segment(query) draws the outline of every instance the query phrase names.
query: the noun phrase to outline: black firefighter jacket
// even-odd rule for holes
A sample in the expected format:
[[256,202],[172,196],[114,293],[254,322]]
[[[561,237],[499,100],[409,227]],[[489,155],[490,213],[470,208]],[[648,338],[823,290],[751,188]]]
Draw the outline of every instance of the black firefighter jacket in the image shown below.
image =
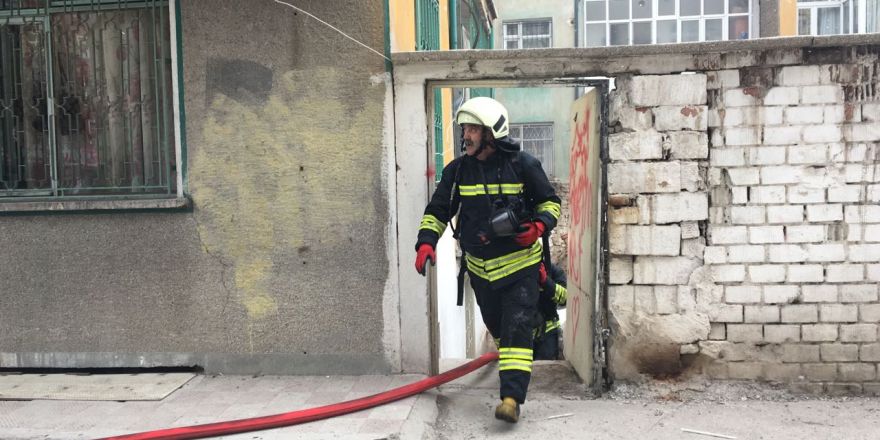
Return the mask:
[[498,288],[537,270],[537,264],[542,260],[542,245],[540,237],[534,244],[524,247],[514,242],[514,236],[502,237],[490,237],[488,244],[482,238],[490,235],[489,221],[497,206],[504,205],[504,200],[521,200],[520,221],[540,220],[546,226],[545,234],[554,228],[560,215],[560,200],[537,159],[525,152],[507,153],[499,150],[484,161],[465,155],[455,159],[444,168],[441,179],[424,213],[418,235],[416,248],[426,242],[434,247],[451,219],[458,211],[459,217],[458,239],[465,254],[466,264],[472,280],[493,288]]

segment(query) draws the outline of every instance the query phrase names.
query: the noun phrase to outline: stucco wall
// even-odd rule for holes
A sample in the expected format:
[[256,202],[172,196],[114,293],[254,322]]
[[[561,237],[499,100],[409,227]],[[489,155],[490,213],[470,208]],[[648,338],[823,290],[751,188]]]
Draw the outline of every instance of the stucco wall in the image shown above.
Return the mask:
[[[279,373],[361,373],[399,370],[396,314],[389,282],[389,198],[387,186],[389,143],[384,135],[391,88],[382,59],[307,16],[267,0],[245,8],[234,0],[182,1],[182,59],[188,165],[186,191],[193,198],[193,212],[28,215],[0,218],[2,301],[0,308],[0,341],[2,366],[78,367],[111,366],[200,365],[211,371]],[[385,20],[382,3],[308,1],[295,3],[382,52]]]

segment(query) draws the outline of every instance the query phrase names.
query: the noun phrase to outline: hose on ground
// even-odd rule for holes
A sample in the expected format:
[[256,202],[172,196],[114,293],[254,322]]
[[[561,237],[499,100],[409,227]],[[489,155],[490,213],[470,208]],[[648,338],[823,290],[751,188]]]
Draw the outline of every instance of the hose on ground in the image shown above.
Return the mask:
[[491,352],[483,355],[465,364],[435,376],[429,377],[414,383],[373,395],[361,398],[314,408],[266,416],[205,424],[157,430],[105,438],[101,440],[177,440],[194,439],[290,426],[338,416],[378,406],[415,395],[453,380],[472,372],[493,361],[498,359],[498,352]]

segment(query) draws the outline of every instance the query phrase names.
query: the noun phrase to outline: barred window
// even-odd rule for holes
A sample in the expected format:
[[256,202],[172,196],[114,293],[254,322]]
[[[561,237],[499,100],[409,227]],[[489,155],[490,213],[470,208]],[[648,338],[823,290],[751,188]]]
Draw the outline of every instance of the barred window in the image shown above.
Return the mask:
[[174,131],[170,25],[167,1],[97,0],[0,0],[0,198],[34,197],[55,199],[82,196],[138,197],[176,194],[176,147]]
[[585,19],[586,23],[585,42],[586,46],[604,46],[747,39],[749,38],[750,18],[750,0],[585,0]]
[[544,169],[548,176],[555,176],[554,155],[554,146],[553,123],[530,123],[528,124],[510,124],[509,132],[509,136],[521,144],[524,151],[539,159]]
[[548,48],[552,47],[552,22],[548,19],[546,20],[537,20],[506,22],[503,23],[504,35],[504,49]]

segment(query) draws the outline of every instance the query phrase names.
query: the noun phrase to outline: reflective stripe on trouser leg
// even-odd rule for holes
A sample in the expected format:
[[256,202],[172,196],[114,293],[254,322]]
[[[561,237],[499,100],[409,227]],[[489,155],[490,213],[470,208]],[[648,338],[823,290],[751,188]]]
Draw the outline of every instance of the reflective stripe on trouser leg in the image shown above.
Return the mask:
[[532,276],[526,276],[501,289],[501,315],[499,359],[500,397],[511,397],[522,404],[525,400],[530,379],[533,355],[532,348],[533,341],[534,319],[537,313],[538,290],[537,273]]

